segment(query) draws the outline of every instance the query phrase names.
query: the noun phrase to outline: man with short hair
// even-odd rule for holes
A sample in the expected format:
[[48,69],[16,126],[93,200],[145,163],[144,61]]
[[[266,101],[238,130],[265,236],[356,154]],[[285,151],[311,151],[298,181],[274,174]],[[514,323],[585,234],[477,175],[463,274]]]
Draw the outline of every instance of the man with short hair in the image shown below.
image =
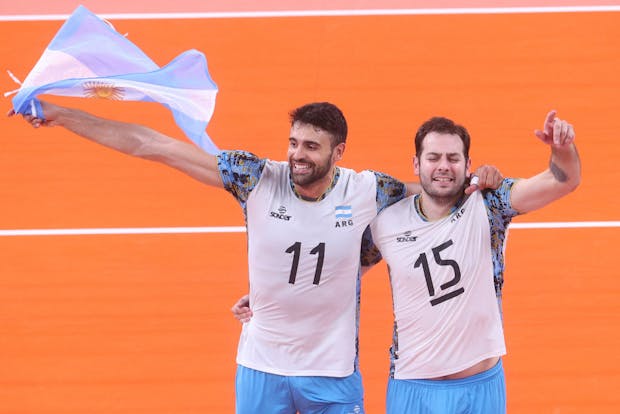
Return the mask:
[[424,123],[416,133],[414,167],[422,187],[421,193],[406,198],[383,210],[371,224],[373,239],[387,263],[392,289],[395,320],[387,398],[387,414],[416,413],[441,414],[462,413],[471,414],[504,413],[506,409],[504,375],[500,357],[506,353],[501,316],[501,295],[503,282],[505,239],[509,223],[513,217],[542,207],[574,190],[580,182],[580,162],[575,145],[573,127],[550,111],[546,117],[543,129],[535,134],[551,149],[550,166],[539,174],[526,179],[505,178],[497,190],[485,190],[464,197],[463,192],[470,166],[469,152],[470,136],[465,128],[446,118],[436,117]]
[[[34,127],[59,125],[83,137],[126,154],[160,162],[177,169],[207,185],[226,189],[238,200],[244,211],[247,228],[250,292],[254,313],[253,323],[243,327],[237,355],[236,413],[328,414],[363,413],[363,391],[357,356],[360,268],[360,252],[363,234],[371,221],[383,208],[405,197],[407,190],[405,184],[385,174],[370,171],[356,172],[336,165],[344,154],[347,126],[343,113],[334,105],[326,102],[306,104],[292,111],[287,162],[271,161],[243,151],[223,151],[215,157],[192,145],[166,136],[143,126],[103,119],[81,111],[41,102],[44,119],[24,116]],[[480,186],[499,184],[497,170],[482,168]],[[418,185],[411,183],[410,192],[420,191]]]

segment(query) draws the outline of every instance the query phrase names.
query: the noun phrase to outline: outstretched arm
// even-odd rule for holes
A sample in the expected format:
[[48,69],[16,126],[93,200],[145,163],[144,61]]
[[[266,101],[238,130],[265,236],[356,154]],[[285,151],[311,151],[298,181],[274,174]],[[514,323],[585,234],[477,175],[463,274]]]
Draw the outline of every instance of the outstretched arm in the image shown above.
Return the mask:
[[[45,120],[28,115],[22,117],[35,128],[43,126],[61,126],[74,133],[99,144],[129,155],[159,162],[179,170],[188,175],[208,185],[219,187],[224,187],[218,170],[216,157],[189,143],[174,139],[144,126],[104,119],[76,109],[68,108],[42,101],[41,103]],[[12,116],[16,114],[11,110],[7,115]]]
[[512,189],[511,198],[512,207],[519,212],[523,213],[538,209],[570,193],[579,185],[581,178],[581,164],[574,141],[575,137],[573,126],[566,121],[556,117],[556,111],[550,111],[545,119],[543,130],[536,130],[535,134],[541,141],[549,146],[551,150],[551,155],[548,168],[533,177],[516,181]]

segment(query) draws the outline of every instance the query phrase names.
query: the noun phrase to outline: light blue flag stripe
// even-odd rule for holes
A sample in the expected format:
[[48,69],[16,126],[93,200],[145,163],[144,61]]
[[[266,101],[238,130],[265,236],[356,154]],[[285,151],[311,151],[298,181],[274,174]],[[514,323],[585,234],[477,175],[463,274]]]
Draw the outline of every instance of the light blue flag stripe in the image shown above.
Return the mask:
[[352,214],[336,214],[335,218],[351,218],[352,216]]
[[13,107],[16,113],[33,113],[37,107],[37,96],[43,94],[125,100],[158,102],[167,107],[173,114],[176,123],[191,140],[207,152],[215,153],[219,151],[205,132],[214,110],[217,87],[209,75],[205,56],[197,50],[185,51],[162,69],[135,45],[117,32],[108,24],[80,5],[61,28],[26,79],[13,99]]

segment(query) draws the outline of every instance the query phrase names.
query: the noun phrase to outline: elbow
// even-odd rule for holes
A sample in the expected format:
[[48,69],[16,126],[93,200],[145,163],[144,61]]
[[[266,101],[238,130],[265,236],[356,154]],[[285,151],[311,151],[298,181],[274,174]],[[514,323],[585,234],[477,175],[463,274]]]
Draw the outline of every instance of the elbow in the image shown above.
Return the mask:
[[577,189],[581,182],[581,177],[577,177],[574,179],[572,179],[568,181],[563,182],[561,188],[560,192],[560,196],[563,197],[573,192]]
[[149,160],[157,161],[160,160],[162,151],[156,140],[150,137],[143,135],[137,134],[139,135],[134,136],[129,147],[129,154],[133,156]]
[[150,149],[148,144],[143,142],[136,142],[130,149],[129,155],[140,158],[147,159],[151,160],[156,158],[156,154]]
[[566,192],[570,193],[574,191],[578,188],[581,183],[581,172],[579,171],[576,175],[568,184],[568,191]]
[[570,192],[572,192],[576,190],[581,183],[581,176],[578,176],[576,180],[574,182],[570,188]]

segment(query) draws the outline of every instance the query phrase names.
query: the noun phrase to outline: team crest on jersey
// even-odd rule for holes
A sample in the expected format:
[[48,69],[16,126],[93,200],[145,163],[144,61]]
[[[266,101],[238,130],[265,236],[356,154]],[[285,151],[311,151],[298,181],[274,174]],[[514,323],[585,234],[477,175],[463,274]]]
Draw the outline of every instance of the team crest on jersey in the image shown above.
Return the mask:
[[412,231],[406,231],[400,235],[396,237],[396,242],[399,243],[414,242],[417,240],[417,236],[412,235]]
[[282,220],[289,221],[293,217],[290,215],[286,215],[287,211],[285,206],[281,206],[276,210],[278,211],[271,211],[269,215],[274,218]]
[[335,207],[335,216],[336,220],[335,225],[336,228],[353,226],[353,222],[352,205],[341,205]]

